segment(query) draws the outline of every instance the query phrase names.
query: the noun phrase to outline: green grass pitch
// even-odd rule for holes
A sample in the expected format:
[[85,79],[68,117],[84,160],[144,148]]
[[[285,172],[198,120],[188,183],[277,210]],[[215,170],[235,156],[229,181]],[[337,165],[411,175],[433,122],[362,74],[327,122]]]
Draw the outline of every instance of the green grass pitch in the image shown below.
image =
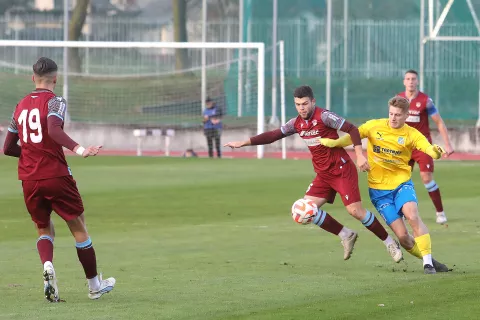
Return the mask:
[[[352,258],[345,262],[339,239],[311,225],[301,226],[294,223],[289,214],[291,203],[303,195],[314,175],[309,160],[232,160],[101,157],[85,159],[69,158],[70,164],[85,202],[87,224],[97,255],[100,273],[117,278],[116,290],[96,301],[89,301],[83,271],[77,259],[74,242],[63,222],[56,215],[55,263],[61,296],[67,303],[50,304],[43,299],[42,269],[35,246],[36,234],[24,206],[20,184],[16,179],[16,159],[1,157],[0,162],[2,181],[0,188],[0,319],[349,319],[477,319],[480,312],[478,293],[480,278],[480,236],[479,195],[480,162],[437,162],[436,180],[441,188],[449,221],[449,228],[434,224],[434,209],[416,171],[413,176],[420,202],[420,214],[431,230],[434,257],[456,269],[449,274],[424,275],[420,261],[405,253],[406,263],[394,264],[382,243],[346,213],[339,200],[324,208],[340,221],[359,232],[360,237]],[[369,209],[374,209],[368,200],[365,176],[360,174],[364,202]]]

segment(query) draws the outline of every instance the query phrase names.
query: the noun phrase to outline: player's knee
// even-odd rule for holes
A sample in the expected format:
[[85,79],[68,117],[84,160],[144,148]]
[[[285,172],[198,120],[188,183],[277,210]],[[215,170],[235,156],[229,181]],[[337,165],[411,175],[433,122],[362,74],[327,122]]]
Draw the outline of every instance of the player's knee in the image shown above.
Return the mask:
[[402,207],[402,212],[407,220],[411,220],[417,218],[418,216],[418,208],[417,203],[413,201],[408,201],[410,202],[406,202]]
[[78,216],[66,222],[72,234],[79,233],[83,233],[87,234],[86,226],[85,225],[83,215]]
[[359,202],[348,205],[346,208],[349,214],[357,219],[361,220],[362,219],[365,217],[366,211],[362,206],[360,202]]
[[[326,199],[305,195],[304,198],[312,201],[316,204],[318,208],[322,207],[327,201]],[[311,186],[310,184],[310,186],[309,189]]]
[[420,172],[421,179],[424,185],[426,185],[432,182],[433,180],[433,174],[430,172]]
[[419,225],[417,224],[421,221],[419,216],[418,213],[412,212],[409,214],[405,214],[405,216],[408,221],[410,225]]

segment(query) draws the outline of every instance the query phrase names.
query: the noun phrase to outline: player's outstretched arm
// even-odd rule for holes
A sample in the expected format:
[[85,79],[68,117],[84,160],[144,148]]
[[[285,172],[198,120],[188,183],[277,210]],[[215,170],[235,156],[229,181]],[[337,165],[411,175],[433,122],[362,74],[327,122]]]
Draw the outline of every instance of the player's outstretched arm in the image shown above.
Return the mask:
[[340,147],[345,147],[353,144],[350,134],[347,134],[337,139],[321,138],[320,139],[320,144],[327,147],[331,148]]
[[6,137],[4,142],[3,151],[5,155],[19,158],[21,154],[21,147],[18,143],[19,139],[18,133],[13,132],[9,130],[7,133]]
[[412,128],[412,134],[414,143],[412,147],[427,154],[433,158],[434,159],[440,159],[442,155],[446,154],[446,151],[441,147],[435,144],[430,144],[426,137],[415,129]]
[[368,171],[370,168],[367,158],[363,154],[361,139],[361,135],[359,129],[354,125],[347,121],[344,122],[340,129],[342,131],[349,134],[352,142],[354,146],[354,148],[356,155],[357,165],[361,171]]
[[441,147],[435,144],[433,144],[426,148],[426,149],[424,152],[430,156],[434,159],[439,159],[444,155],[446,154],[446,151]]
[[[349,145],[353,143],[356,155],[357,161],[357,166],[363,171],[369,170],[369,166],[367,158],[363,154],[360,132],[358,128],[343,118],[332,112],[328,111],[323,112],[321,116],[324,123],[331,128],[339,130],[348,134],[350,138],[343,138],[337,146],[337,147],[341,146],[342,147]],[[350,144],[344,144],[348,142]],[[323,142],[326,143],[326,141]]]
[[77,145],[74,149],[73,151],[78,154],[86,158],[90,156],[96,156],[99,152],[102,147],[103,146],[90,146],[86,148],[83,147],[79,145]]
[[271,131],[270,131],[254,136],[247,140],[243,141],[239,141],[229,142],[224,145],[224,147],[236,148],[240,148],[246,146],[261,145],[270,144],[287,136],[282,133],[281,129],[276,129]]
[[47,119],[48,129],[49,135],[55,142],[72,151],[85,158],[89,156],[95,156],[103,146],[90,146],[86,148],[83,147],[68,136],[65,132],[62,127],[63,123],[62,119],[56,116],[49,116]]

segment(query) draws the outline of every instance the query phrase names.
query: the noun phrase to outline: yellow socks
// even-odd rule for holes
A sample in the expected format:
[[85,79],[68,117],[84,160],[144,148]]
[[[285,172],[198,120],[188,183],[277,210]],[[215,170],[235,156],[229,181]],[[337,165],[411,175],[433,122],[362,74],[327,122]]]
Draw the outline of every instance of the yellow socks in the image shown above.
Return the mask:
[[408,252],[412,255],[420,259],[422,259],[422,255],[420,251],[416,242],[415,242],[414,246],[409,250],[406,251]]
[[426,234],[415,238],[416,245],[417,245],[423,260],[423,264],[425,265],[429,265],[433,266],[432,260],[431,249],[431,239],[429,234],[428,233]]

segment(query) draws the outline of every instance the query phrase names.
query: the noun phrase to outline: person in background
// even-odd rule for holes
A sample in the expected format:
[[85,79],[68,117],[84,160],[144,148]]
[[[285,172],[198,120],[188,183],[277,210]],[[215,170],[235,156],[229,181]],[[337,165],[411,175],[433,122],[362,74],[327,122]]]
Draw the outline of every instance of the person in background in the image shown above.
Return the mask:
[[199,156],[194,152],[194,150],[190,148],[186,150],[183,155],[184,158],[195,158]]
[[221,159],[221,150],[220,139],[222,127],[222,121],[223,111],[211,98],[207,98],[205,102],[206,103],[206,107],[203,112],[204,133],[206,137],[207,141],[209,157],[213,159],[214,153],[213,148],[213,144],[215,141],[215,146],[217,153],[217,157]]

